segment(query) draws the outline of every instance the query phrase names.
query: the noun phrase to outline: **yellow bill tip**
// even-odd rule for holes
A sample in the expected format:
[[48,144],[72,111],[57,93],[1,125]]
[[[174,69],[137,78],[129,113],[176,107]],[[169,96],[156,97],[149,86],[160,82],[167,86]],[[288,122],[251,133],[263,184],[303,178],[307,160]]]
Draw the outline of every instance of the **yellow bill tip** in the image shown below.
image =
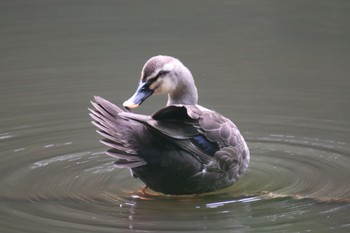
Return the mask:
[[136,108],[140,105],[139,104],[135,104],[135,103],[129,100],[128,100],[124,102],[123,105],[124,107],[131,108]]

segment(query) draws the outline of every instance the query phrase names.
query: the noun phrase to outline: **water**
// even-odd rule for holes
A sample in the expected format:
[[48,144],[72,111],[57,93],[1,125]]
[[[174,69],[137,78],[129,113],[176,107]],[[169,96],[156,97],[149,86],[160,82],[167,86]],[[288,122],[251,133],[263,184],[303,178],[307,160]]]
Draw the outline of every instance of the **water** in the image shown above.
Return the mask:
[[[350,138],[349,78],[350,55],[350,4],[346,1],[203,1],[149,2],[87,1],[1,1],[0,6],[0,101],[1,107],[0,130],[0,232],[176,232],[350,232]],[[150,57],[157,54],[165,54],[179,57],[192,71],[196,80],[202,105],[217,110],[233,120],[239,126],[251,149],[251,163],[248,171],[236,185],[214,194],[191,197],[154,196],[141,194],[142,183],[130,177],[129,171],[113,168],[113,159],[102,153],[106,148],[98,142],[99,137],[86,112],[93,95],[100,95],[120,105],[134,91],[143,63]],[[145,102],[137,112],[150,113],[165,104],[165,98],[155,96]]]

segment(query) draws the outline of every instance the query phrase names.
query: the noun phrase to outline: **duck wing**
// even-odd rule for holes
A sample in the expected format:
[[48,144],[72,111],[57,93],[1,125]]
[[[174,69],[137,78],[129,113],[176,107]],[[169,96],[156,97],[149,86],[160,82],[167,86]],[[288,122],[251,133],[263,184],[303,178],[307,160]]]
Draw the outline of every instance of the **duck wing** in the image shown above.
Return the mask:
[[218,113],[213,111],[204,111],[199,120],[199,131],[204,135],[206,139],[213,142],[217,142],[219,146],[219,150],[215,151],[214,157],[220,170],[226,173],[229,179],[233,179],[235,181],[241,174],[245,172],[248,166],[250,157],[249,150],[247,145],[243,137],[238,129],[234,123],[230,120]]
[[[174,143],[184,150],[189,152],[203,164],[204,170],[195,175],[200,177],[209,176],[211,171],[216,178],[219,172],[228,179],[234,182],[236,178],[246,170],[249,162],[249,150],[242,136],[234,123],[220,114],[206,109],[204,110],[196,106],[190,105],[172,105],[161,109],[154,113],[151,118],[139,120],[150,126],[170,139]],[[135,120],[138,116],[131,113],[122,113],[126,116]]]
[[[142,124],[135,124],[135,122],[129,120],[121,117],[120,114],[124,112],[119,107],[100,97],[96,96],[94,97],[95,102],[91,102],[94,108],[92,109],[89,108],[91,118],[93,119],[92,123],[98,128],[97,133],[104,137],[101,141],[104,144],[112,148],[106,151],[106,153],[111,156],[118,159],[115,163],[118,167],[131,169],[137,167],[148,164],[138,155],[137,148],[138,143],[133,135],[142,134],[143,130]],[[144,116],[146,120],[148,116]]]

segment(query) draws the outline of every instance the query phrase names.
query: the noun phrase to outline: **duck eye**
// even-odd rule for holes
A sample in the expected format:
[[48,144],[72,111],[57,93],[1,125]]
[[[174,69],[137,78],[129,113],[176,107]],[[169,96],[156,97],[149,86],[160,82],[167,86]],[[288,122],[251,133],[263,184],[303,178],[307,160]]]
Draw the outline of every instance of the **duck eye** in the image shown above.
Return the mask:
[[159,72],[157,76],[158,77],[164,76],[164,75],[168,73],[168,71],[162,71],[164,70],[160,71]]

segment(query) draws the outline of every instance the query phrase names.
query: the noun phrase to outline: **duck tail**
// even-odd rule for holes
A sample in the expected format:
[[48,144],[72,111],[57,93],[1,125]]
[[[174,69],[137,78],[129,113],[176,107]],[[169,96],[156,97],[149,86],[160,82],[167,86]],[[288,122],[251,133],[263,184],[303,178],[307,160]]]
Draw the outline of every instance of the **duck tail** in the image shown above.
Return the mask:
[[111,156],[118,159],[115,163],[117,167],[128,168],[133,168],[141,166],[147,164],[144,160],[138,156],[135,146],[133,146],[134,139],[133,130],[132,131],[130,120],[127,119],[120,116],[124,111],[115,105],[108,101],[100,97],[96,96],[94,98],[95,102],[91,101],[92,106],[93,105],[94,109],[89,109],[90,113],[88,114],[92,117],[93,121],[90,121],[98,128],[97,132],[104,138],[100,142],[112,148],[106,151],[106,153]]

